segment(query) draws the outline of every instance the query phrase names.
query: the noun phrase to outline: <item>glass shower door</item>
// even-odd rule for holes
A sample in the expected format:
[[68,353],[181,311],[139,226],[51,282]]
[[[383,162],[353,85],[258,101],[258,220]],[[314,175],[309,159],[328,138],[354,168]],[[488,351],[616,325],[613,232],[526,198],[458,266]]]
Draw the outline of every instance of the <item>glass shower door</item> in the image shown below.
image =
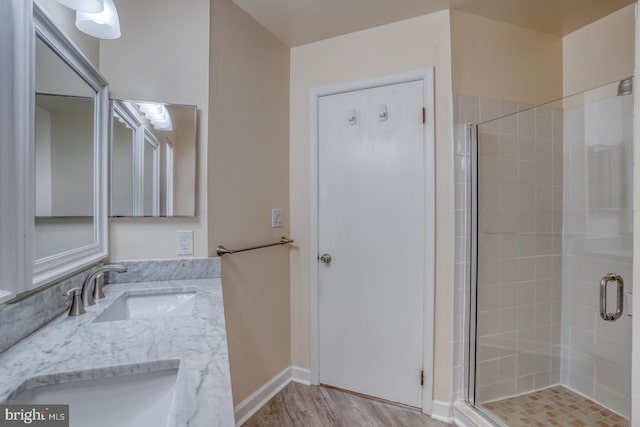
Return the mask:
[[[492,418],[514,426],[538,422],[548,425],[567,425],[578,420],[587,424],[601,422],[627,424],[631,409],[631,314],[621,304],[632,291],[632,219],[633,95],[618,93],[618,82],[541,106],[522,110],[477,126],[476,167],[474,240],[476,273],[472,285],[475,324],[472,331],[470,382],[472,403]],[[620,317],[608,315],[622,309]]]

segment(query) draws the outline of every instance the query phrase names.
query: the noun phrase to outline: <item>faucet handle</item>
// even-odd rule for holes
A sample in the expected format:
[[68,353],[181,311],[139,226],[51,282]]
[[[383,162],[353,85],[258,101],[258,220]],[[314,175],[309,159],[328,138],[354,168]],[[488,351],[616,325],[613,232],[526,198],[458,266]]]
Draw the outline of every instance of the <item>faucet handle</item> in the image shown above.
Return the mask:
[[78,316],[84,314],[86,312],[82,303],[81,296],[82,287],[77,287],[73,288],[66,292],[66,295],[72,297],[72,302],[68,314],[70,316]]
[[103,293],[104,277],[104,273],[101,273],[96,276],[94,280],[93,299],[97,300],[105,298],[104,291]]

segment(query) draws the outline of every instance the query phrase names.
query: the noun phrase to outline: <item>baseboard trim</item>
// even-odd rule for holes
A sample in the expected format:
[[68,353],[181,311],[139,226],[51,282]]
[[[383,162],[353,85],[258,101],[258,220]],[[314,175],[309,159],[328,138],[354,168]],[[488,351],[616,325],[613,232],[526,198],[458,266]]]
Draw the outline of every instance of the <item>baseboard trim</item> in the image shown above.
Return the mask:
[[296,366],[292,366],[291,369],[292,377],[292,381],[302,384],[307,385],[311,385],[311,373],[310,369],[307,369]]
[[234,408],[236,424],[237,427],[241,426],[245,422],[288,384],[292,381],[292,368],[290,365],[241,402]]
[[450,403],[440,401],[436,400],[433,400],[431,417],[436,420],[446,422],[450,424],[453,420],[452,407]]

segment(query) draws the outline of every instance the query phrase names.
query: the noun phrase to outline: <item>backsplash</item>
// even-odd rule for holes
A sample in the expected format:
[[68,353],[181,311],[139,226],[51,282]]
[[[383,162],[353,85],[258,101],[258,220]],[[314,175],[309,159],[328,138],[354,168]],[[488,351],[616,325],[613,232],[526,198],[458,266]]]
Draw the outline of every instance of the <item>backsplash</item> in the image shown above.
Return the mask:
[[198,258],[138,261],[112,261],[113,264],[119,264],[128,268],[128,271],[124,273],[117,273],[111,272],[107,274],[106,283],[133,283],[153,281],[205,279],[208,278],[221,278],[220,262],[220,258],[216,257],[214,258]]
[[[90,268],[48,288],[34,294],[18,302],[0,305],[0,354],[68,309],[69,305],[69,299],[65,294],[69,289],[82,286],[85,277]],[[134,283],[152,281],[181,280],[213,278],[221,278],[220,259],[216,258],[192,258],[186,259],[113,262],[127,266],[128,273],[114,273],[107,277],[107,283]]]

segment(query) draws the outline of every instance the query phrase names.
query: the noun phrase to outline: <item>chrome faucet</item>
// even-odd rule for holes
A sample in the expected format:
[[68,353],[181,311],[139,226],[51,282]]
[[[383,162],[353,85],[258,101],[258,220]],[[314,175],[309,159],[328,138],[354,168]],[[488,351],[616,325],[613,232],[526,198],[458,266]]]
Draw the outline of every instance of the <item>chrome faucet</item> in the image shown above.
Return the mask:
[[[97,281],[95,279],[106,272],[113,271],[122,273],[127,271],[127,268],[121,265],[113,264],[109,264],[98,267],[88,274],[83,283],[81,294],[82,303],[84,307],[90,306],[95,304],[94,293]],[[95,292],[96,295],[104,295],[100,292]]]

